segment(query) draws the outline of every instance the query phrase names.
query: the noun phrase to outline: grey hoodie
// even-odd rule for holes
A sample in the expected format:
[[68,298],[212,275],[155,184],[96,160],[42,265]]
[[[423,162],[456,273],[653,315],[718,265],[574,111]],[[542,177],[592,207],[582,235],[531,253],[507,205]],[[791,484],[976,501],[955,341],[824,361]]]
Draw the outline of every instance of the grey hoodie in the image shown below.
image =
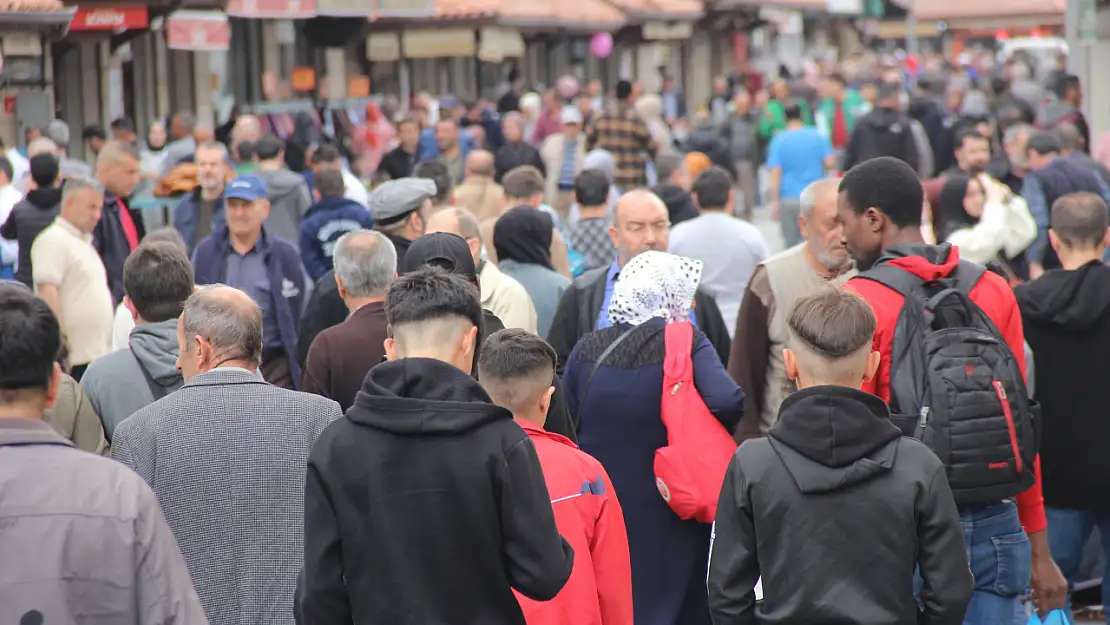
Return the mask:
[[117,425],[135,412],[157,400],[145,374],[144,369],[156,385],[164,390],[161,396],[177,390],[183,385],[182,375],[177,369],[178,348],[177,335],[177,318],[161,322],[139,325],[130,334],[129,347],[113,352],[95,360],[90,364],[81,381],[82,389],[103,423],[107,436],[110,441]]
[[271,207],[269,216],[264,223],[267,231],[270,235],[279,237],[296,246],[298,245],[300,225],[311,204],[311,200],[305,178],[285,168],[271,171],[257,170],[254,173],[266,186]]

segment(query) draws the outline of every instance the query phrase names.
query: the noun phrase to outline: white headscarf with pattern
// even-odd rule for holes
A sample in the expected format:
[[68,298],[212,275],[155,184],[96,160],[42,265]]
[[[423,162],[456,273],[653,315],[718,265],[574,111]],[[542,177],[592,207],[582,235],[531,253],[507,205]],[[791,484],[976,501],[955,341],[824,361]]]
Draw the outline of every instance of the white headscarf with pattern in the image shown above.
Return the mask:
[[638,325],[655,318],[663,318],[667,323],[687,321],[703,268],[702,261],[658,251],[647,251],[633,258],[621,271],[614,288],[608,311],[610,321],[613,325],[624,324]]

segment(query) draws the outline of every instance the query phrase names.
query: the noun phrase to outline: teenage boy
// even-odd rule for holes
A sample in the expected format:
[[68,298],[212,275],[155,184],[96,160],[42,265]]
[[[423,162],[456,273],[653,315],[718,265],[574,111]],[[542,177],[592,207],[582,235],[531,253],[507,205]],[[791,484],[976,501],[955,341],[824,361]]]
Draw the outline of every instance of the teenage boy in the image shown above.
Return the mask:
[[[867,303],[859,296],[830,288],[797,301],[788,318],[790,338],[784,356],[787,373],[800,389],[783,401],[777,421],[765,438],[746,441],[734,456],[726,475],[717,510],[708,580],[710,608],[714,625],[769,623],[961,624],[973,590],[959,517],[942,463],[923,443],[901,436],[884,401],[859,389],[876,374],[880,355],[871,348],[877,321]],[[914,590],[914,570],[921,572],[920,606]],[[762,577],[763,604],[757,604],[755,586]]]
[[555,350],[539,336],[520,329],[505,329],[492,334],[483,344],[479,361],[479,379],[494,403],[509,410],[533,442],[541,464],[559,532],[573,547],[576,555],[572,573],[564,589],[550,602],[537,602],[517,594],[528,625],[557,625],[571,623],[585,625],[630,625],[634,621],[628,540],[621,508],[608,476],[601,464],[564,436],[543,430],[555,388],[552,384],[557,358]]

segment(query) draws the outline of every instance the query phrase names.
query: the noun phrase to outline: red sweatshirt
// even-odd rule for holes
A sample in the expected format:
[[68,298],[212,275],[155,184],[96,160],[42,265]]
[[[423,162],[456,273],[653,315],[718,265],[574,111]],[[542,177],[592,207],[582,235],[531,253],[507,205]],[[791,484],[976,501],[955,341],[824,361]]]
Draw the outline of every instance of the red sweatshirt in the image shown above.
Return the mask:
[[527,421],[517,420],[518,424],[526,431],[534,443],[550,495],[558,530],[574,549],[574,562],[571,576],[557,596],[549,602],[538,602],[516,595],[528,625],[633,625],[633,607],[629,548],[622,511],[608,475],[598,461],[576,447],[570,440]]
[[[889,403],[890,395],[890,363],[895,326],[902,307],[902,295],[874,281],[861,278],[854,278],[846,283],[844,288],[856,292],[869,302],[877,318],[877,326],[873,342],[874,350],[879,351],[882,357],[878,371],[872,382],[865,383],[862,390],[873,393]],[[997,274],[987,271],[971,291],[970,297],[993,321],[1010,347],[1024,375],[1026,367],[1021,315],[1012,291],[1006,281]],[[1036,480],[1033,487],[1018,495],[1017,500],[1021,520],[1027,534],[1046,530],[1047,524],[1044,510],[1039,459],[1039,455],[1035,465]],[[959,263],[958,249],[953,247],[947,257],[933,262],[923,256],[904,256],[888,262],[910,272],[924,280],[934,280],[948,276]],[[922,250],[930,250],[935,257],[942,247],[922,245]]]

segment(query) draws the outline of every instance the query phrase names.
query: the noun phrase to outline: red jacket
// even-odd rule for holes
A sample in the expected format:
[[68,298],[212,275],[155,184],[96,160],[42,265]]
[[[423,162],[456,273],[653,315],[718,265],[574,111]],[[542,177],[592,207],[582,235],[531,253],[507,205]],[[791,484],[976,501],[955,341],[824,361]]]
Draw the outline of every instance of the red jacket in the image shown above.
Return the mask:
[[[844,288],[856,292],[869,302],[878,320],[872,347],[882,355],[877,374],[872,381],[863,385],[862,390],[873,393],[889,403],[890,395],[890,364],[894,330],[903,302],[900,294],[874,281],[857,277],[848,281]],[[1003,278],[988,270],[970,292],[970,297],[993,321],[1010,347],[1024,375],[1026,367],[1021,315],[1011,288]],[[903,254],[910,250],[916,255],[905,255],[887,262],[905,270],[924,280],[934,280],[948,276],[959,263],[958,249],[954,247],[946,254],[947,245],[933,246],[923,244],[918,246],[898,246]],[[1047,526],[1044,510],[1039,455],[1035,466],[1036,480],[1035,485],[1017,497],[1020,517],[1027,534],[1043,531]]]
[[575,550],[572,575],[557,596],[549,602],[538,602],[516,595],[528,625],[630,625],[634,622],[629,548],[622,511],[608,475],[598,461],[580,450],[568,439],[529,422],[518,420],[535,445],[552,503],[557,529]]

